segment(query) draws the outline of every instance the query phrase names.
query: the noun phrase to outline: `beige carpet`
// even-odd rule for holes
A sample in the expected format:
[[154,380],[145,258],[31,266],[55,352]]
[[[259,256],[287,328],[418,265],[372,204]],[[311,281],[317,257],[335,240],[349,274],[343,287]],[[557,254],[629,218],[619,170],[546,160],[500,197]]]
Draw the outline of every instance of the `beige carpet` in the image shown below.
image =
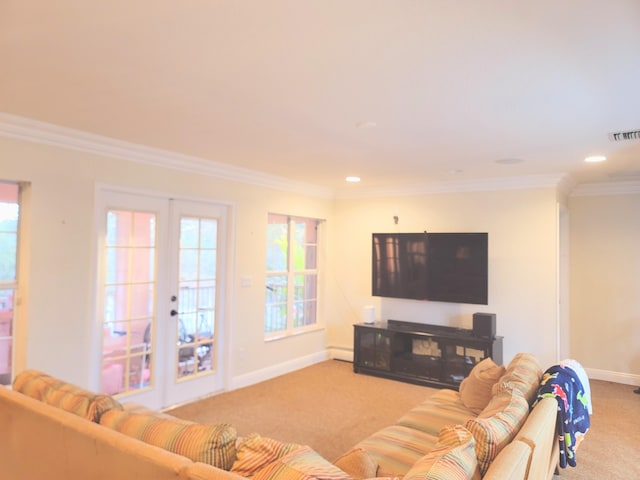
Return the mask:
[[[334,460],[360,440],[392,422],[435,391],[430,388],[353,373],[352,364],[339,361],[327,361],[252,386],[221,394],[171,410],[171,415],[204,423],[232,423],[241,435],[256,432],[279,440],[309,445],[329,460]],[[578,467],[562,469],[558,479],[640,479],[640,395],[634,394],[631,386],[593,380],[591,384],[594,409],[592,427],[577,454]]]

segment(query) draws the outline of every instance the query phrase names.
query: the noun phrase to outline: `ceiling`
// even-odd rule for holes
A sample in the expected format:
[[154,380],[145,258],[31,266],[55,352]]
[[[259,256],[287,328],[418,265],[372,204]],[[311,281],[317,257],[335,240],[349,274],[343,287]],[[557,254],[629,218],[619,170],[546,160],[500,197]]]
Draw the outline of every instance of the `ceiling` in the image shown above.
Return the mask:
[[[0,0],[0,112],[182,154],[219,164],[228,164],[341,192],[348,188],[413,188],[424,185],[568,176],[573,183],[640,181],[640,139],[613,143],[609,133],[640,129],[640,0],[574,0],[529,2],[500,0],[256,0],[188,0],[58,0],[54,2],[27,0]],[[583,158],[595,154],[608,156],[606,163],[586,164]],[[360,185],[346,185],[344,178],[350,174],[362,177]]]

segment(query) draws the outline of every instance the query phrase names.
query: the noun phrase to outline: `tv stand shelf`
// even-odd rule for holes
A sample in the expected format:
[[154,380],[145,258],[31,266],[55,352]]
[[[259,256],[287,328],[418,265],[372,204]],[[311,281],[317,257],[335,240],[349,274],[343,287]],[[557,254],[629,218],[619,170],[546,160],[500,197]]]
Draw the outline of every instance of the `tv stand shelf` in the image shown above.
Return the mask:
[[502,343],[503,337],[485,338],[474,336],[472,330],[444,326],[423,324],[393,320],[371,324],[354,324],[354,361],[353,365],[355,373],[363,373],[433,387],[458,389],[460,383],[469,373],[473,366],[485,358],[490,357],[498,364],[502,364]]

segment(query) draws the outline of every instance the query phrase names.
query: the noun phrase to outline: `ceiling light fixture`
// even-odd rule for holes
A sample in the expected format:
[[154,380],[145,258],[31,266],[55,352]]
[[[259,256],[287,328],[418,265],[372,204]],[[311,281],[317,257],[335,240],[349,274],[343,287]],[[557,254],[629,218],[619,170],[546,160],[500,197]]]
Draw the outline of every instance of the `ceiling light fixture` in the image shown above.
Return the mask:
[[357,176],[348,176],[344,179],[348,182],[351,183],[357,183],[361,181],[361,178]]
[[374,121],[361,121],[356,124],[356,127],[359,129],[366,129],[375,128],[377,125],[378,124]]
[[503,165],[512,165],[519,164],[524,162],[524,160],[519,158],[504,158],[502,159],[496,160],[495,163]]
[[596,155],[592,156],[589,156],[584,159],[585,162],[590,163],[596,163],[601,162],[606,160],[606,157],[601,155]]

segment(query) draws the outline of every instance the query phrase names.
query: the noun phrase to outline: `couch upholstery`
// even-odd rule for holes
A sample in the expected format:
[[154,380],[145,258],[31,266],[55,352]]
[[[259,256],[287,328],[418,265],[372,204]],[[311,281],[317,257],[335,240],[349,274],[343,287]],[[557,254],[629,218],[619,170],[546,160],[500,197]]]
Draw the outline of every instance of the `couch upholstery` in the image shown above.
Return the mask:
[[408,480],[452,479],[525,480],[551,479],[557,463],[557,443],[555,439],[556,401],[545,397],[529,414],[529,406],[542,372],[534,356],[519,353],[507,368],[495,366],[490,360],[477,365],[458,391],[440,390],[409,411],[395,422],[360,442],[332,464],[307,446],[281,442],[254,434],[238,439],[231,425],[202,425],[155,412],[134,404],[122,404],[108,395],[95,394],[36,371],[26,371],[16,377],[13,390],[0,387],[0,463],[3,475],[16,480],[42,478],[53,480],[76,478],[139,480],[154,479],[204,480],[211,479],[238,480],[249,477],[258,480],[358,480],[386,477]]

